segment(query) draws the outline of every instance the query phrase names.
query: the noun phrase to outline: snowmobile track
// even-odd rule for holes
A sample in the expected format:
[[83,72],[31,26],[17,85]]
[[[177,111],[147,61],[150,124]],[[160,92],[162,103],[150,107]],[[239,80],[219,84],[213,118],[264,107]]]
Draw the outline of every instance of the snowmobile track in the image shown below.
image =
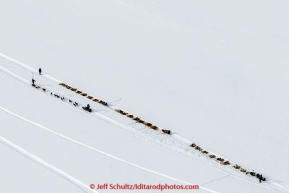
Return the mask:
[[[62,134],[58,133],[43,126],[39,124],[25,118],[6,109],[0,106],[0,110],[4,111],[4,112],[33,125],[41,129],[53,134],[66,140],[86,148],[93,151],[110,158],[116,160],[134,167],[153,174],[172,180],[183,184],[192,185],[196,185],[185,181],[174,178],[169,176],[149,169],[132,163],[112,155],[104,152],[100,150],[87,145]],[[28,153],[21,150],[22,153],[23,151],[25,155],[29,155],[29,157],[32,157],[33,160],[37,160],[38,163],[45,166],[49,166],[49,168],[55,170],[59,173],[59,170],[52,167],[50,165],[43,161],[38,158],[35,158],[35,156],[30,156]],[[218,193],[217,192],[201,186],[199,186],[199,188],[208,192],[214,193]],[[9,147],[11,142],[6,142],[9,141],[5,139],[0,136],[0,141],[4,141],[5,144],[9,144]],[[20,149],[22,148],[18,147],[14,149]],[[71,177],[69,177],[69,179],[74,179]],[[16,145],[12,145],[13,148]],[[64,172],[60,172],[61,175]]]
[[[0,137],[0,142],[11,148],[20,154],[29,159],[55,173],[79,188],[83,191],[86,192],[90,192],[99,193],[91,188],[79,180],[73,177],[61,170],[48,163],[36,156],[32,154],[20,147],[6,139],[1,136]],[[0,106],[0,108],[2,111],[3,109]]]
[[[89,114],[97,117],[118,127],[135,134],[136,135],[154,142],[162,146],[175,151],[184,155],[198,160],[202,162],[210,165],[218,169],[227,173],[235,176],[239,178],[264,187],[280,191],[284,191],[289,192],[288,186],[284,186],[270,180],[267,180],[261,184],[257,183],[247,172],[251,170],[245,169],[234,163],[212,152],[203,149],[199,146],[193,143],[188,145],[188,140],[181,137],[175,134],[175,137],[171,136],[164,137],[159,134],[162,132],[154,131],[159,129],[160,127],[154,130],[150,130],[143,132],[136,131],[136,130],[121,123],[119,123],[107,117],[95,112]],[[72,91],[85,97],[88,94],[73,88],[73,87],[63,83],[60,81],[44,74],[40,76],[63,86]],[[133,119],[137,117],[131,114],[126,111],[120,110],[121,109],[111,108],[106,102],[106,105],[101,102],[105,101],[90,96],[89,100],[90,99],[118,112],[122,111],[121,115],[122,114]],[[32,68],[26,65],[4,55],[0,53],[0,57],[12,62],[17,65],[31,72],[38,72]],[[1,69],[8,74],[21,81],[23,81],[23,78],[7,70],[2,67]],[[147,127],[154,126],[152,124],[144,121]],[[245,174],[246,178],[239,174]],[[29,82],[27,79],[25,83]],[[155,136],[152,138],[150,137]]]

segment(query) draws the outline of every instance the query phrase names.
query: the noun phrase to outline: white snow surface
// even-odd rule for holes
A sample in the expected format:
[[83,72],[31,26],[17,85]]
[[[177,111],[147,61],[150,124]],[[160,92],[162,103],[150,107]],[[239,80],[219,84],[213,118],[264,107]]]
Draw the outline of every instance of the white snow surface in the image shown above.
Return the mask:
[[[289,2],[285,0],[224,1],[166,0],[109,0],[105,1],[93,0],[30,0],[22,1],[0,1],[0,158],[0,193],[26,192],[33,193],[70,192],[118,192],[117,190],[90,190],[90,184],[173,184],[197,184],[201,188],[191,192],[258,192],[262,193],[289,192],[289,135],[288,128],[289,122],[288,103],[289,67]],[[195,143],[208,151],[225,158],[249,170],[254,170],[266,177],[266,181],[260,184],[257,179],[236,170],[229,166],[224,166],[188,146]],[[169,136],[147,128],[115,112],[113,108],[123,109],[158,126],[172,131],[173,135]],[[112,110],[57,85],[63,82],[104,100],[111,103]],[[31,87],[32,76],[36,80],[36,84],[48,90],[47,92]],[[80,108],[89,102],[94,113],[87,113]],[[118,190],[122,192],[161,192],[156,190]],[[52,96],[50,92],[66,97],[65,102]],[[80,106],[75,108],[67,99],[79,102]],[[166,190],[162,192],[190,192],[186,190]],[[41,67],[44,74],[40,76],[36,72]]]

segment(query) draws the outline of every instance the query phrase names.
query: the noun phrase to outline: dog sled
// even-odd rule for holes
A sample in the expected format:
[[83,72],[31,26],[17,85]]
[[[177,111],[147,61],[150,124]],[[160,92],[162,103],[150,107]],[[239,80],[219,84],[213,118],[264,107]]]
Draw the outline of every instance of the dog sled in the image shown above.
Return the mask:
[[171,131],[169,130],[162,130],[163,133],[170,135],[171,133]]
[[92,112],[92,109],[87,107],[82,107],[85,111]]

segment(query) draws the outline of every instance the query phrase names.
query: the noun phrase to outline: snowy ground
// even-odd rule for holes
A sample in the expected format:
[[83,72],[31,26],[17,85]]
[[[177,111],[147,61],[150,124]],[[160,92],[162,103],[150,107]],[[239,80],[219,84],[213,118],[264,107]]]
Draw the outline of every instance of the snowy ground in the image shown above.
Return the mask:
[[[1,141],[0,178],[0,192],[81,192],[90,190],[76,184],[71,177],[87,185],[106,183],[181,184],[180,181],[199,185],[202,189],[195,192],[266,192],[289,191],[288,140],[288,85],[289,38],[288,11],[289,5],[288,1],[245,1],[230,3],[226,1],[147,1],[91,1],[16,1],[0,2],[0,52],[26,64],[35,69],[41,67],[46,74],[107,101],[115,101],[121,98],[115,105],[157,125],[171,130],[177,135],[248,169],[253,169],[266,177],[267,183],[259,184],[257,180],[207,159],[194,150],[185,149],[187,142],[155,132],[143,127],[99,104],[90,102],[95,112],[91,115],[70,104],[29,86],[32,75],[31,70],[0,57],[1,92],[0,99],[0,136],[34,155],[70,176],[65,177],[27,156]],[[89,100],[63,88],[52,81],[36,75],[36,83],[48,90],[87,105]],[[70,141],[42,128],[49,129],[74,140]],[[88,146],[92,149],[80,145],[74,141]],[[113,159],[107,155],[115,156],[119,159]],[[116,192],[105,190],[98,192]],[[38,123],[38,127],[30,123]]]

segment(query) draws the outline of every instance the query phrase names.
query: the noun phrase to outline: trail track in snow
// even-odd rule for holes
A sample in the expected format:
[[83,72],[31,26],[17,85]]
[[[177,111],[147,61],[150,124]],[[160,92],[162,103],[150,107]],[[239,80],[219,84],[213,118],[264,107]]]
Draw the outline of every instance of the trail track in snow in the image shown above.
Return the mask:
[[[92,189],[90,189],[90,187],[79,180],[71,176],[63,171],[48,163],[36,156],[32,154],[20,147],[8,140],[0,136],[0,142],[14,150],[25,157],[34,162],[44,167],[54,173],[60,176],[71,183],[76,186],[80,189],[85,192],[91,192],[98,193],[98,192]],[[4,110],[2,109],[4,108],[0,107],[1,110]]]
[[[154,171],[138,165],[132,163],[112,155],[104,152],[96,148],[94,148],[71,138],[62,134],[58,133],[32,121],[12,112],[0,106],[0,110],[1,110],[6,113],[33,125],[39,128],[64,139],[71,142],[88,149],[93,151],[110,158],[121,162],[139,169],[148,172],[174,181],[180,183],[190,185],[196,185],[191,183],[171,177],[167,175]],[[6,144],[10,144],[8,145],[14,148],[12,149],[20,149],[19,151],[25,155],[29,155],[29,158],[31,157],[31,159],[35,160],[35,159],[41,164],[46,165],[44,166],[48,165],[50,169],[54,171],[56,169],[39,158],[36,159],[36,156],[30,156],[31,154],[27,153],[24,149],[23,151],[20,147],[17,147],[10,142],[6,142],[9,141],[5,139],[0,136],[0,140],[1,140]],[[218,193],[217,192],[201,186],[199,186],[199,188],[208,192],[214,193]],[[59,169],[55,171],[59,172]]]
[[[289,192],[289,187],[280,184],[268,179],[260,185],[257,178],[246,175],[236,170],[230,165],[228,166],[222,165],[217,161],[213,159],[210,159],[207,155],[203,154],[189,146],[188,140],[183,138],[180,136],[176,136],[165,135],[161,132],[149,129],[142,128],[142,129],[139,128],[135,129],[133,128],[118,122],[108,117],[96,112],[88,113],[89,115],[97,117],[105,121],[118,127],[135,135],[158,144],[161,146],[182,154],[207,164],[219,170],[234,176],[240,179],[247,181],[256,185],[275,190],[285,192]],[[25,70],[38,74],[38,72],[29,66],[15,60],[0,53],[0,57],[1,57],[15,64]],[[0,66],[2,71],[19,80],[26,84],[31,85],[29,81],[6,69]],[[39,76],[58,84],[62,82],[45,74],[44,74]],[[80,106],[76,108],[84,112]],[[86,103],[79,102],[80,105],[84,105]],[[49,92],[55,92],[51,88]],[[234,165],[234,163],[230,161],[231,164]]]

